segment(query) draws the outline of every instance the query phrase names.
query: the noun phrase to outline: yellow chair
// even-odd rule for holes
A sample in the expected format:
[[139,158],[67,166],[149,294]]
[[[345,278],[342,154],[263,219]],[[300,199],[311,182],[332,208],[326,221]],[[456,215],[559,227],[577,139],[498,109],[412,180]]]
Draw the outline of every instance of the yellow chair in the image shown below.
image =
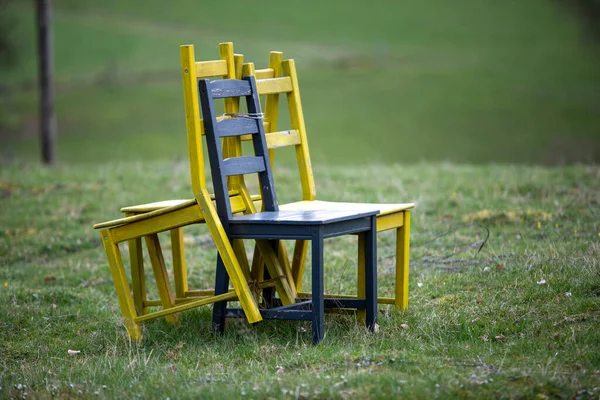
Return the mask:
[[[394,298],[378,298],[379,304],[394,304],[399,310],[405,310],[408,305],[408,286],[410,231],[410,212],[415,203],[381,204],[332,202],[316,200],[316,193],[300,97],[297,75],[294,60],[283,60],[282,52],[271,52],[268,68],[255,70],[253,63],[243,64],[241,76],[255,75],[259,93],[266,96],[265,109],[265,126],[270,153],[270,159],[273,164],[275,149],[294,145],[302,188],[302,201],[280,205],[280,210],[338,210],[349,209],[358,211],[371,209],[375,206],[381,211],[377,216],[377,232],[396,229],[396,249],[395,294]],[[308,243],[304,241],[296,241],[292,263],[292,268],[296,289],[300,292]],[[277,126],[279,111],[279,97],[282,93],[286,95],[292,130],[277,132]],[[358,296],[364,299],[364,257],[359,254]],[[298,293],[302,297],[307,297],[309,293]],[[342,297],[339,295],[330,295],[334,297]],[[364,247],[359,243],[359,249]]]
[[[198,76],[235,78],[233,50],[232,43],[225,43],[220,46],[221,60],[210,62],[195,62],[193,45],[181,46],[180,51],[183,82],[185,111],[192,186],[195,199],[163,203],[144,213],[94,225],[100,232],[126,327],[131,339],[138,340],[142,337],[140,323],[146,320],[165,316],[170,323],[176,322],[178,312],[224,300],[238,300],[249,322],[254,323],[262,320],[258,307],[258,290],[274,286],[284,304],[293,304],[296,294],[290,270],[284,268],[273,251],[264,250],[263,254],[270,275],[277,278],[264,283],[252,278],[246,258],[237,256],[234,247],[240,251],[241,242],[229,243],[205,182],[202,138],[203,126],[200,118],[197,87]],[[195,299],[184,299],[180,305],[171,293],[167,272],[157,233],[171,231],[175,237],[176,251],[183,255],[180,227],[196,223],[206,223],[232,283],[233,290],[216,296],[207,292],[206,297]],[[160,301],[146,301],[141,252],[141,238],[145,239],[158,290]],[[230,192],[232,209],[236,212],[254,211],[253,199],[245,192]],[[119,246],[123,242],[128,242],[131,247],[133,296],[127,280]],[[226,112],[237,112],[237,104],[227,101],[225,106]],[[161,305],[162,310],[149,312],[147,307]],[[177,272],[180,278],[185,277],[185,264],[179,264],[183,271]],[[239,260],[246,260],[240,264]]]

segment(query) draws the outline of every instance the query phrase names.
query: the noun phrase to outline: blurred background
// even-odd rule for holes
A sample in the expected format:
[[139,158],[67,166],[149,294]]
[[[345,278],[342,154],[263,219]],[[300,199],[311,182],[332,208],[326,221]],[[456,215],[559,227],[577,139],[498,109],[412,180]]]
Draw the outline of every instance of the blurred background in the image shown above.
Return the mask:
[[[593,0],[461,0],[343,1],[337,0],[204,2],[189,0],[147,0],[143,2],[114,0],[53,0],[53,19],[56,107],[58,126],[57,158],[59,162],[102,162],[119,159],[187,159],[182,91],[179,70],[179,44],[195,44],[197,60],[218,59],[218,42],[233,41],[235,50],[259,68],[266,67],[271,49],[296,60],[312,158],[319,164],[406,163],[425,161],[488,163],[558,164],[600,162],[600,2]],[[38,118],[36,14],[33,0],[0,0],[0,157],[3,161],[40,159]]]

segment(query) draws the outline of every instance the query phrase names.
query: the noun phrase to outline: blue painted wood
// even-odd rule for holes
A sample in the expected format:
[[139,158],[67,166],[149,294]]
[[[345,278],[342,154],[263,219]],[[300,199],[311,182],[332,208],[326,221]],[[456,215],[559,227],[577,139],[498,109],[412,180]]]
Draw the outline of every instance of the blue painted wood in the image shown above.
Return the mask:
[[219,137],[240,136],[246,134],[255,134],[259,132],[258,124],[262,121],[260,119],[250,118],[238,117],[236,118],[228,118],[217,122],[217,132]]
[[241,156],[237,157],[234,157],[223,160],[221,166],[222,172],[225,176],[238,175],[251,174],[253,173],[264,172],[266,168],[265,161],[264,157],[248,156]]
[[236,216],[231,219],[229,223],[242,224],[267,224],[290,225],[324,225],[349,220],[353,220],[364,217],[369,217],[376,214],[380,211],[375,208],[371,211],[364,211],[358,212],[350,210],[303,210],[305,211],[291,210],[267,211],[258,213]]
[[214,99],[248,96],[252,95],[252,89],[250,84],[248,81],[240,80],[226,79],[221,80],[215,80],[210,83],[210,90],[211,94]]
[[[311,321],[313,313],[311,310],[292,310],[274,311],[271,309],[261,309],[260,312],[263,319],[290,320],[300,320]],[[226,314],[226,318],[245,318],[245,315],[242,309],[238,308],[228,308]]]
[[366,310],[366,325],[369,330],[373,332],[375,329],[377,321],[377,281],[376,236],[376,218],[372,218],[371,223],[371,229],[364,232],[365,238],[365,266],[369,266],[365,268],[365,284],[366,288],[365,293],[366,302],[365,306]]
[[324,279],[323,256],[323,234],[321,225],[313,228],[313,236],[311,244],[312,258],[312,302],[313,312],[312,329],[313,343],[320,343],[324,338]]
[[[226,271],[224,264],[220,255],[218,253],[217,258],[215,286],[215,295],[226,293],[228,291],[229,283],[229,277]],[[224,332],[225,324],[225,316],[227,308],[227,301],[215,303],[213,307],[213,331],[221,334]]]

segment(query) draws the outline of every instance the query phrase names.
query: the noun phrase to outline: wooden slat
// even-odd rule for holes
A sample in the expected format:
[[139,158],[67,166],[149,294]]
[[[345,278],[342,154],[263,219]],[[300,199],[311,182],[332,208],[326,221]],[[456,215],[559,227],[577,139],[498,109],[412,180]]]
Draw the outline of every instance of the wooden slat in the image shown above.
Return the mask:
[[228,79],[218,80],[210,82],[209,85],[213,98],[217,99],[221,98],[238,97],[243,96],[247,96],[251,95],[251,87],[248,81]]
[[301,144],[300,137],[298,130],[289,130],[287,131],[283,131],[270,133],[266,134],[267,144],[269,149],[272,149]]
[[292,91],[292,85],[291,78],[286,76],[286,77],[268,79],[258,80],[256,82],[258,93],[261,95],[274,94],[283,93],[287,93]]
[[214,77],[222,77],[227,75],[227,64],[226,60],[216,60],[212,61],[204,61],[195,63],[196,67],[196,75],[197,79],[200,79]]
[[228,292],[223,294],[215,296],[203,298],[195,301],[192,301],[177,305],[170,308],[165,309],[134,318],[135,322],[140,322],[183,311],[193,308],[214,303],[220,301],[231,300],[236,297],[236,292]]
[[217,132],[220,138],[221,137],[238,136],[246,134],[253,134],[258,133],[259,129],[258,126],[259,120],[256,119],[239,117],[240,118],[232,118],[224,119],[218,122],[217,123]]
[[226,176],[247,174],[260,172],[265,171],[265,161],[263,157],[247,156],[240,156],[242,157],[229,158],[224,160],[222,166],[222,171]]
[[[270,122],[263,120],[263,124],[264,130],[265,132],[269,132],[270,128]],[[245,135],[240,137],[240,139],[243,141],[248,141],[252,140],[252,135]]]
[[255,70],[255,77],[257,80],[274,78],[275,77],[273,68],[265,68],[267,69],[263,69]]

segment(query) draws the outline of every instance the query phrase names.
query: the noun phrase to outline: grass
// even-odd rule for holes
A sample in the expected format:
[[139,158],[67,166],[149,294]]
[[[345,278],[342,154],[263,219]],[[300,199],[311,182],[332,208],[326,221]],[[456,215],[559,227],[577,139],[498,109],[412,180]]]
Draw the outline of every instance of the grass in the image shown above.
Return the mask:
[[[250,398],[493,398],[598,398],[600,371],[600,224],[600,168],[592,166],[561,167],[473,166],[423,163],[412,166],[329,167],[316,163],[319,198],[353,201],[415,201],[419,204],[413,215],[409,311],[401,313],[385,305],[379,308],[380,333],[372,336],[350,316],[327,315],[325,343],[313,347],[308,323],[267,321],[251,327],[242,321],[229,321],[224,337],[214,337],[210,331],[210,307],[183,312],[178,327],[159,320],[144,324],[142,343],[128,342],[101,243],[90,224],[118,216],[118,206],[159,199],[157,193],[184,198],[191,193],[186,163],[175,161],[154,162],[116,162],[99,165],[71,164],[50,170],[31,163],[4,164],[0,170],[0,332],[0,398],[133,397],[221,398],[244,396]],[[352,293],[355,283],[354,238],[328,241],[326,290]],[[185,228],[191,286],[211,287],[216,256],[204,227]],[[379,235],[379,294],[391,292],[394,237],[390,234]],[[281,202],[296,200],[300,190],[293,170],[282,167],[276,176]],[[68,349],[82,352],[69,357]]]
[[[296,59],[314,161],[333,165],[376,162],[403,163],[430,160],[460,162],[508,162],[553,164],[600,161],[600,72],[597,45],[585,36],[575,13],[559,3],[545,0],[488,2],[464,0],[459,5],[440,0],[418,3],[406,1],[382,2],[310,1],[298,9],[278,1],[263,2],[260,7],[230,7],[224,19],[215,17],[223,10],[220,3],[198,5],[193,0],[145,1],[143,6],[113,0],[100,2],[86,1],[62,1],[55,4],[54,17],[59,159],[68,162],[96,162],[111,158],[120,159],[124,153],[133,159],[185,158],[180,79],[178,71],[178,45],[194,42],[198,60],[215,59],[218,41],[234,41],[236,50],[264,68],[270,50],[283,50],[284,56]],[[21,58],[13,70],[0,70],[0,134],[4,143],[3,158],[38,160],[37,120],[34,13],[32,5],[14,1],[7,9],[16,22],[15,38]],[[96,152],[78,152],[79,148],[97,148]],[[110,148],[113,141],[123,145],[118,149]]]

